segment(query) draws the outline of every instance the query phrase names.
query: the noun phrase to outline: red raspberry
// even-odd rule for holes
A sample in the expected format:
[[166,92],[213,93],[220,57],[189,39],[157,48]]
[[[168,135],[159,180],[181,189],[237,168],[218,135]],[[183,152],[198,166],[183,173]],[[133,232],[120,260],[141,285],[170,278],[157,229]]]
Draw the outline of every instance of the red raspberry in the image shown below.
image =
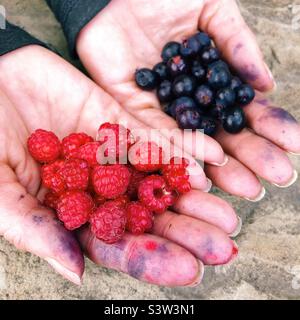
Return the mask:
[[61,151],[61,144],[58,138],[54,133],[40,129],[38,129],[30,136],[27,143],[29,151],[33,158],[38,161],[42,163],[46,163],[54,161],[59,158]]
[[95,167],[92,174],[92,182],[96,193],[108,199],[114,199],[122,195],[126,192],[130,179],[130,173],[128,169],[125,165],[112,165],[104,166],[100,165]]
[[43,166],[42,165],[41,172],[41,177],[43,185],[47,188],[52,190],[54,192],[59,194],[63,192],[66,188],[66,185],[63,178],[60,173],[60,171],[63,167],[64,165],[64,161],[62,160],[58,160],[54,162]]
[[114,201],[108,201],[97,209],[91,217],[90,220],[91,226],[91,230],[97,238],[105,242],[105,243],[112,244],[118,242],[123,236],[125,232],[126,220],[127,220],[126,216],[126,212],[125,208],[120,207],[120,205]]
[[133,136],[131,134],[130,130],[119,124],[104,123],[100,127],[98,132],[98,136],[97,140],[99,141],[101,145],[105,143],[105,150],[102,151],[105,157],[107,157],[110,159],[117,160],[126,156],[130,147],[134,142]]
[[166,182],[164,178],[158,175],[152,175],[145,178],[140,184],[138,190],[138,196],[140,201],[150,210],[156,213],[164,213],[167,209],[167,208],[175,203],[177,196],[176,192],[169,189]]
[[121,207],[125,208],[126,206],[130,201],[129,197],[127,195],[123,195],[119,197],[114,200],[115,204],[117,204]]
[[132,202],[127,205],[126,209],[127,213],[127,230],[133,234],[135,235],[139,235],[151,230],[151,229],[153,225],[153,213],[142,204],[139,202]]
[[179,193],[188,193],[191,189],[191,185],[189,181],[189,175],[186,169],[189,165],[189,161],[187,159],[181,158],[172,158],[169,164],[163,166],[162,173],[167,182],[170,187],[171,188],[175,190]]
[[130,148],[129,155],[129,160],[134,167],[139,171],[148,172],[152,172],[160,170],[162,168],[163,160],[163,152],[162,148],[157,145],[156,143],[152,142],[142,142],[137,144]]
[[93,199],[97,207],[98,206],[103,205],[107,200],[106,198],[100,195],[95,194],[93,197]]
[[43,204],[46,206],[55,210],[57,209],[58,199],[59,201],[59,195],[55,193],[50,191],[45,196]]
[[71,159],[67,161],[66,161],[60,171],[60,173],[64,180],[66,184],[68,190],[80,190],[84,191],[88,188],[89,180],[89,167],[87,162],[83,160],[77,159]]
[[78,149],[83,145],[90,142],[93,142],[93,138],[84,133],[73,133],[63,139],[62,142],[62,150],[63,156],[67,159],[76,158]]
[[147,173],[136,170],[133,166],[128,166],[128,168],[131,174],[130,182],[128,187],[127,189],[127,193],[130,198],[130,199],[135,200],[137,199],[138,188],[140,183],[147,175]]
[[80,147],[77,152],[77,158],[80,159],[84,160],[88,163],[91,168],[100,164],[102,164],[97,161],[97,154],[100,144],[99,142],[90,142]]
[[64,223],[65,227],[69,230],[74,230],[78,228],[84,224],[88,221],[93,211],[95,206],[93,201],[89,194],[85,192],[79,191],[68,191],[63,193],[59,199],[57,206],[57,213],[60,220]]

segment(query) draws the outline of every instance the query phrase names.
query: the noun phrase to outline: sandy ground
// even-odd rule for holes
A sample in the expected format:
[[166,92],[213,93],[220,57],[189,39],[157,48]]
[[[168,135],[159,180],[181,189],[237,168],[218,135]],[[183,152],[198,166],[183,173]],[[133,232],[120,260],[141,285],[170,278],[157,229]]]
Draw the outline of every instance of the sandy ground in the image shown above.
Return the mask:
[[[267,184],[268,195],[260,204],[252,204],[225,195],[216,190],[215,192],[232,202],[244,221],[243,231],[237,239],[240,250],[239,258],[231,265],[215,268],[207,268],[204,283],[196,288],[173,289],[156,287],[139,282],[125,275],[96,266],[87,261],[83,285],[79,288],[66,281],[49,268],[47,263],[27,253],[20,252],[0,238],[0,299],[158,299],[247,299],[300,299],[300,186],[299,182],[288,190],[279,190]],[[292,0],[240,0],[243,14],[257,35],[267,60],[277,80],[279,90],[273,95],[274,103],[291,111],[300,121],[300,25],[298,30],[292,29],[293,21],[295,26],[297,14],[297,7]],[[22,26],[39,38],[50,43],[66,56],[66,43],[59,26],[43,0],[4,0],[0,3],[5,6],[10,20]],[[293,158],[296,168],[300,170],[300,159]]]

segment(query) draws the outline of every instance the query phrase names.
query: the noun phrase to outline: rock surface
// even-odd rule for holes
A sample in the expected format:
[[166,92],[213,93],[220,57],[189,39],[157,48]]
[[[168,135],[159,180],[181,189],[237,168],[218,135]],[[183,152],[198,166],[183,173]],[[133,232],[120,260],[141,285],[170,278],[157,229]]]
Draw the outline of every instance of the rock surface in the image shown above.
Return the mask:
[[[141,283],[125,275],[96,266],[87,261],[84,284],[79,288],[66,281],[49,268],[47,263],[27,253],[20,252],[0,238],[0,299],[158,299],[300,299],[300,186],[299,182],[288,190],[279,190],[267,184],[268,195],[264,200],[257,204],[251,204],[220,194],[231,201],[244,221],[243,229],[237,240],[240,250],[239,258],[227,267],[207,268],[203,285],[192,289],[173,289],[157,287]],[[278,90],[273,96],[275,103],[286,108],[300,120],[300,27],[296,30],[296,9],[291,0],[242,0],[240,3],[244,16],[257,35],[267,60],[277,80]],[[50,43],[67,55],[66,44],[59,26],[42,0],[19,1],[15,0],[4,0],[0,3],[6,7],[9,19],[15,23],[22,26],[41,39]],[[296,168],[300,171],[300,160],[293,157]]]

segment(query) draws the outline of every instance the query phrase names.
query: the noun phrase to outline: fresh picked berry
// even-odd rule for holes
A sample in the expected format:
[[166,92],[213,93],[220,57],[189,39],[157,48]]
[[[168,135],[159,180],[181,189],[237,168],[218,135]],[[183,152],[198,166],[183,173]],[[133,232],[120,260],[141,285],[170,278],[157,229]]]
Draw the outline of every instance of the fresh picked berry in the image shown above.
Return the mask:
[[243,84],[241,80],[237,77],[233,77],[231,81],[230,88],[235,91]]
[[48,163],[54,161],[59,158],[61,151],[61,144],[57,136],[53,133],[42,129],[38,129],[30,136],[27,143],[29,152],[33,158],[37,161],[41,163]]
[[151,70],[146,68],[141,68],[143,69],[138,69],[135,74],[135,79],[136,83],[141,89],[150,91],[155,89],[158,85],[159,81],[159,77],[157,73]]
[[102,163],[98,163],[102,161],[101,160],[100,158],[98,162],[97,156],[100,145],[101,144],[97,141],[95,142],[91,142],[84,145],[79,148],[77,152],[77,158],[86,161],[90,167],[93,167]]
[[201,50],[202,50],[210,46],[211,46],[211,39],[208,34],[207,34],[203,32],[200,32],[195,35],[195,37],[199,42],[201,46]]
[[229,87],[227,87],[219,90],[216,95],[216,100],[221,101],[226,107],[230,107],[234,105],[236,100],[236,94],[234,90],[233,90]]
[[58,218],[64,223],[65,227],[69,230],[74,230],[78,228],[87,223],[94,209],[95,205],[91,197],[88,193],[80,191],[67,191],[61,195],[57,204],[57,210]]
[[197,87],[195,91],[194,97],[196,102],[197,102],[200,107],[205,109],[211,105],[214,101],[214,93],[212,89],[208,86],[206,85],[202,85],[198,87]]
[[65,137],[62,141],[62,152],[63,156],[67,159],[77,158],[77,152],[80,147],[88,143],[93,142],[93,138],[88,135],[84,133],[73,133]]
[[189,58],[194,57],[198,55],[201,49],[201,44],[197,37],[193,36],[188,39],[183,41],[183,42],[180,49],[180,54],[182,57]]
[[246,120],[244,112],[240,107],[235,107],[227,109],[224,113],[223,118],[223,129],[229,133],[238,133],[243,130],[246,126]]
[[192,62],[191,71],[192,76],[196,78],[199,83],[201,83],[205,81],[206,79],[206,70],[198,60],[195,60]]
[[157,96],[158,98],[161,103],[166,103],[172,100],[173,96],[172,89],[172,82],[168,80],[163,80],[157,90]]
[[107,199],[114,199],[124,194],[125,194],[130,181],[130,172],[125,165],[115,164],[117,165],[105,165],[107,166],[101,165],[97,166],[93,169],[92,176],[92,182],[94,189],[97,194],[106,198]]
[[184,130],[186,129],[195,130],[200,129],[201,125],[201,121],[202,117],[201,113],[197,110],[195,109],[187,109],[189,110],[185,110],[177,114],[176,119],[179,128],[180,128]]
[[207,49],[203,50],[200,56],[201,61],[204,65],[208,65],[220,59],[220,53],[218,49],[213,47],[209,47],[211,48],[205,48]]
[[236,93],[237,91],[237,102],[242,106],[244,106],[250,104],[253,100],[255,96],[255,92],[253,88],[249,85],[248,84],[244,84],[237,88]]
[[130,165],[128,168],[131,174],[130,182],[127,189],[127,194],[130,198],[132,200],[137,200],[138,194],[138,188],[141,181],[145,178],[146,178],[147,174],[146,172],[139,171],[134,168],[134,167]]
[[43,203],[46,207],[56,210],[57,209],[57,205],[59,200],[59,195],[51,191],[49,191],[45,196]]
[[176,42],[170,42],[166,44],[163,49],[162,52],[161,56],[164,62],[167,62],[172,58],[179,55],[180,54],[180,50],[181,46],[180,43]]
[[166,113],[175,119],[177,115],[186,110],[194,110],[198,107],[197,106],[195,102],[192,98],[188,97],[182,97],[175,100],[167,106]]
[[224,111],[228,108],[227,105],[225,105],[223,101],[217,99],[215,102],[215,104],[209,110],[209,115],[215,119],[218,120],[222,120],[222,119],[224,115]]
[[55,162],[48,164],[43,165],[41,169],[41,178],[43,185],[47,188],[51,190],[55,193],[59,194],[66,190],[66,185],[61,173],[60,173],[63,167],[65,162],[62,160],[56,160]]
[[204,133],[205,134],[209,136],[213,136],[216,134],[218,126],[216,120],[213,119],[213,118],[206,116],[207,117],[202,117],[200,127],[201,131],[202,129]]
[[179,56],[175,56],[169,60],[167,64],[170,75],[174,78],[180,75],[187,73],[189,68],[188,62],[183,57]]
[[185,75],[181,75],[174,79],[172,90],[175,97],[183,97],[190,96],[194,93],[196,86],[196,79],[192,76]]
[[160,81],[166,80],[169,79],[169,73],[167,65],[165,62],[160,62],[153,67],[153,71],[157,73],[159,77]]
[[123,208],[127,208],[125,207],[130,203],[130,199],[128,195],[126,194],[123,195],[119,197],[114,200],[113,200],[116,205],[118,205]]
[[90,219],[91,229],[92,233],[100,240],[108,244],[112,244],[117,242],[121,240],[124,234],[127,220],[127,216],[125,208],[122,208],[119,204],[114,201],[108,201],[98,208],[92,215]]
[[138,197],[141,202],[150,210],[156,213],[164,213],[168,207],[173,205],[177,199],[177,195],[175,191],[171,190],[167,185],[166,181],[162,176],[156,175],[152,175],[147,177],[140,183],[138,191]]
[[140,235],[148,231],[150,231],[153,225],[153,214],[148,208],[138,201],[136,202],[132,202],[128,204],[126,208],[127,216],[127,230],[133,234],[136,235]]
[[224,67],[218,64],[209,67],[208,70],[207,77],[208,83],[211,87],[215,89],[219,89],[224,88],[230,85],[231,79],[231,75],[229,71]]

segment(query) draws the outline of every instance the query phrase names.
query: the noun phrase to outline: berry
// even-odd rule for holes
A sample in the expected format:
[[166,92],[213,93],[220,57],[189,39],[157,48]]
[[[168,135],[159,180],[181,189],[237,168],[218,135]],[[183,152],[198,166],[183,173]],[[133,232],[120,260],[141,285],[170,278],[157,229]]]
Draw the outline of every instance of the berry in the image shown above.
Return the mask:
[[242,85],[242,81],[237,77],[233,77],[231,81],[230,88],[235,91]]
[[159,82],[159,77],[157,73],[151,70],[146,68],[142,68],[142,69],[137,70],[135,74],[135,80],[137,85],[142,89],[148,91],[150,91],[156,88]]
[[131,174],[130,182],[128,187],[127,190],[127,194],[130,198],[131,200],[135,200],[137,199],[138,189],[140,183],[147,175],[147,173],[140,171],[136,170],[133,166],[128,166],[128,168]]
[[249,85],[247,84],[243,84],[245,85],[242,85],[236,90],[237,94],[237,101],[240,105],[244,106],[250,104],[253,100],[255,96],[255,92],[253,88]]
[[139,202],[132,202],[127,205],[126,209],[127,215],[127,226],[126,226],[128,231],[135,235],[140,235],[148,231],[150,231],[153,225],[153,213],[147,208],[144,205]]
[[60,171],[60,174],[63,178],[68,190],[80,190],[84,191],[88,188],[89,180],[89,167],[87,162],[83,160],[79,159],[71,159],[67,161],[66,161]]
[[105,166],[101,165],[95,167],[92,173],[92,182],[96,193],[108,199],[114,199],[122,195],[126,192],[130,179],[130,173],[127,167],[124,165],[115,164],[117,165],[109,165]]
[[194,36],[184,41],[183,42],[180,49],[180,53],[182,57],[189,58],[197,56],[197,55],[200,51],[201,47],[201,43],[198,41],[197,37]]
[[76,158],[77,156],[77,152],[79,148],[87,143],[93,142],[93,138],[84,133],[73,133],[65,137],[62,141],[62,153],[65,158],[68,159]]
[[41,169],[41,179],[44,186],[49,189],[56,193],[60,194],[61,193],[66,189],[66,185],[64,180],[60,173],[60,172],[64,165],[64,161],[62,160],[57,160],[54,162],[49,164],[45,164]]
[[216,100],[220,101],[222,103],[227,107],[233,106],[235,103],[236,98],[236,94],[235,91],[228,87],[219,90],[216,95]]
[[194,95],[195,99],[199,106],[205,109],[206,108],[212,104],[214,100],[214,93],[212,89],[208,86],[206,85],[202,85],[198,87],[197,87]]
[[216,134],[218,126],[217,127],[217,123],[213,118],[207,117],[203,117],[201,120],[200,129],[202,129],[206,135],[210,136],[214,136]]
[[53,133],[42,129],[38,129],[30,136],[27,143],[29,152],[34,159],[42,163],[46,163],[54,161],[60,156],[61,150],[61,144],[57,136]]
[[172,89],[173,93],[176,97],[190,96],[194,93],[196,86],[196,80],[194,77],[186,75],[180,75],[182,76],[178,76],[174,81]]
[[106,198],[100,195],[96,194],[93,196],[94,203],[95,201],[96,206],[99,206],[105,203],[107,200]]
[[124,194],[126,195],[123,195],[115,199],[114,202],[115,204],[121,206],[119,207],[125,208],[127,205],[128,204],[130,203],[130,199],[129,199],[128,195]]
[[157,96],[159,100],[161,103],[165,103],[171,101],[173,97],[172,90],[172,85],[171,81],[167,80],[164,80],[160,85],[158,89],[157,90]]
[[166,62],[170,60],[172,58],[179,55],[181,46],[180,43],[174,42],[170,42],[166,44],[163,49],[162,52],[161,56],[164,62]]
[[213,47],[209,47],[211,48],[207,48],[202,52],[200,57],[202,62],[204,65],[208,65],[220,59],[220,53],[218,49]]
[[221,65],[222,64],[214,64],[208,68],[207,79],[208,79],[208,83],[211,87],[215,89],[219,89],[224,88],[230,85],[231,80],[231,76],[229,70]]
[[182,159],[178,158],[173,158],[170,160],[170,164],[164,165],[162,172],[163,176],[167,182],[170,188],[175,190],[179,193],[186,193],[190,191],[191,189],[191,185],[189,181],[189,175],[186,169],[189,165],[189,161],[183,158]]
[[215,104],[209,111],[209,115],[218,120],[222,120],[224,112],[227,108],[227,104],[226,106],[222,101],[217,99],[215,102]]
[[234,108],[227,109],[224,113],[223,122],[223,126],[224,130],[230,133],[238,133],[243,130],[246,126],[246,120],[245,115],[243,111],[240,107],[232,107]]
[[175,203],[177,196],[177,194],[168,187],[166,182],[164,178],[158,175],[152,175],[145,178],[140,184],[138,190],[138,197],[141,202],[150,210],[156,213],[164,213],[167,209],[167,208]]
[[197,106],[195,102],[192,98],[188,97],[182,97],[175,100],[171,103],[168,106],[166,112],[168,114],[174,118],[176,119],[177,114],[181,113],[182,111],[189,110],[193,110],[197,108]]
[[187,61],[183,58],[180,56],[175,56],[169,60],[167,64],[170,75],[174,78],[182,74],[188,73],[187,72],[189,67]]
[[90,195],[84,192],[80,191],[67,191],[60,196],[57,206],[57,210],[58,218],[64,223],[65,227],[69,230],[74,230],[80,227],[86,223],[89,219],[94,209],[94,203]]
[[90,167],[93,167],[99,164],[97,159],[97,155],[100,144],[99,142],[90,142],[80,147],[77,152],[77,158],[86,161]]
[[154,66],[153,71],[157,73],[159,77],[160,81],[167,80],[169,78],[169,74],[167,64],[163,62],[160,62]]
[[208,34],[207,34],[203,32],[200,32],[198,33],[193,37],[197,38],[197,39],[201,46],[201,49],[203,49],[210,46],[211,44],[211,39]]
[[198,82],[204,82],[206,79],[206,70],[201,64],[198,60],[194,60],[196,61],[193,61],[191,69],[191,74],[196,78]]
[[187,129],[193,130],[200,129],[201,119],[201,113],[196,110],[190,109],[192,110],[187,109],[189,110],[185,110],[177,114],[176,120],[179,128],[184,129],[182,130]]
[[92,215],[90,219],[92,233],[100,240],[108,244],[112,244],[117,242],[122,239],[125,232],[127,217],[125,208],[120,207],[120,205],[114,201],[108,201],[97,209]]
[[158,146],[155,142],[140,142],[130,149],[129,154],[129,160],[132,165],[139,171],[146,172],[152,172],[160,170],[162,166],[163,161],[163,157],[164,157],[162,148]]
[[57,209],[58,199],[59,201],[59,195],[51,191],[46,194],[44,199],[43,204],[48,207],[55,210]]

